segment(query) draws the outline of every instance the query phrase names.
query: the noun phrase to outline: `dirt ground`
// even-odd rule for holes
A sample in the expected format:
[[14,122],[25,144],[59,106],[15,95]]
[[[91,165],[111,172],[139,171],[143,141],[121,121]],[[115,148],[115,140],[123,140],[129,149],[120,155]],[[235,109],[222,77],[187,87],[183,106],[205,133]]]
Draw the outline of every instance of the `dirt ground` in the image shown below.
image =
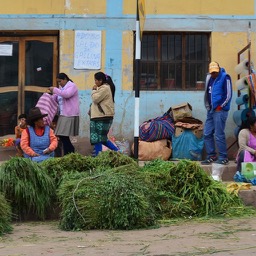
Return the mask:
[[95,230],[85,231],[69,232],[63,231],[58,228],[58,222],[30,222],[13,224],[14,229],[12,233],[4,236],[0,238],[0,255],[5,256],[37,256],[41,255],[64,256],[84,255],[129,256],[151,255],[154,256],[165,256],[216,255],[236,255],[256,255],[256,217],[253,218],[212,220],[205,222],[191,220],[191,221],[175,224],[163,224],[158,228],[146,230],[137,230],[127,231],[113,230],[101,231]]

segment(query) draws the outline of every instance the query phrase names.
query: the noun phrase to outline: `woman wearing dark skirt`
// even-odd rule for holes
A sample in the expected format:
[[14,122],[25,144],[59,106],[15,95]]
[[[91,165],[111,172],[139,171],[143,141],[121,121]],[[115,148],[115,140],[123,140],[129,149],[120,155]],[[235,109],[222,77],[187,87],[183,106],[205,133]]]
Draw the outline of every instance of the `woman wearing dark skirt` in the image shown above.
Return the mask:
[[102,144],[114,151],[118,151],[118,149],[108,138],[108,133],[113,121],[114,113],[114,104],[115,86],[110,76],[108,76],[102,72],[98,72],[94,74],[95,84],[93,87],[91,95],[92,101],[90,108],[90,141],[93,146],[94,144],[94,149],[96,157],[102,150]]
[[54,96],[56,101],[58,102],[59,108],[59,115],[55,131],[56,136],[58,136],[63,146],[63,151],[64,155],[71,153],[75,151],[74,147],[70,140],[70,136],[77,136],[79,133],[79,100],[78,89],[75,83],[64,73],[59,73],[57,77],[58,88],[56,87],[50,87],[49,89]]

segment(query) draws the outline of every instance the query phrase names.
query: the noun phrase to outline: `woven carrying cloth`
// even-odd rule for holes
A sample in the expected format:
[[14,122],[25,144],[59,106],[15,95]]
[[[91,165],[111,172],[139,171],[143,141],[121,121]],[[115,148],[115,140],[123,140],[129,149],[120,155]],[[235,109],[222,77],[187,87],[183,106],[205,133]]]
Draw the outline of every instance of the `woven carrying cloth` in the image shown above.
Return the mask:
[[168,112],[163,115],[163,116],[153,119],[146,121],[140,125],[139,130],[139,138],[144,141],[150,141],[150,142],[162,139],[170,139],[171,141],[172,136],[175,131],[174,122],[172,118],[169,114]]

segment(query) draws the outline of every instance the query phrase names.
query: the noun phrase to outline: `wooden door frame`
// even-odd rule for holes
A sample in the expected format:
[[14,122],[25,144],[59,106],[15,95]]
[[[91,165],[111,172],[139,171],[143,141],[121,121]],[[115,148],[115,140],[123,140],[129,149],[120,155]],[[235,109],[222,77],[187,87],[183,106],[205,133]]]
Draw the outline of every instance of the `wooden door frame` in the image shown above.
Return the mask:
[[0,42],[4,42],[8,41],[13,42],[15,41],[19,43],[18,78],[18,82],[17,87],[15,86],[0,87],[0,93],[11,92],[18,92],[18,115],[25,107],[25,91],[39,92],[44,93],[45,91],[45,87],[42,87],[33,85],[25,86],[25,43],[28,41],[33,41],[37,40],[43,42],[48,42],[53,43],[53,75],[52,79],[53,83],[55,83],[58,70],[58,61],[59,63],[58,54],[58,45],[59,39],[58,35],[33,35],[32,32],[30,36],[28,31],[26,35],[22,34],[15,36],[10,36],[0,35]]

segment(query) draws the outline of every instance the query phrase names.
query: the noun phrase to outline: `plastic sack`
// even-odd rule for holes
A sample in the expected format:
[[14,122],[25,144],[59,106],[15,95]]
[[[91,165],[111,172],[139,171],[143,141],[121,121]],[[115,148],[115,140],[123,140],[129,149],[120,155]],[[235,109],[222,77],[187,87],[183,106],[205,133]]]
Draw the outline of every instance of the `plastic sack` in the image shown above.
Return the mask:
[[[170,140],[162,139],[164,140],[159,140],[152,142],[139,141],[138,150],[138,159],[141,161],[149,161],[157,159],[167,160],[170,158],[172,150],[171,143],[171,141]],[[134,143],[132,146],[132,151],[134,154]]]
[[245,176],[238,171],[237,171],[234,176],[234,181],[237,182],[243,182],[250,183],[255,186],[256,184],[256,178],[250,179],[246,179]]
[[220,164],[216,163],[212,163],[212,173],[211,175],[214,180],[218,181],[222,181],[222,176],[223,172],[226,167],[225,165]]
[[173,135],[172,140],[172,158],[185,159],[195,160],[197,161],[201,160],[202,156],[202,152],[204,144],[204,142],[203,138],[197,138],[193,132],[192,130],[186,129],[178,136]]
[[116,146],[118,147],[120,152],[128,156],[132,155],[131,154],[130,144],[128,140],[127,140],[124,139],[120,141],[118,140],[115,141]]

